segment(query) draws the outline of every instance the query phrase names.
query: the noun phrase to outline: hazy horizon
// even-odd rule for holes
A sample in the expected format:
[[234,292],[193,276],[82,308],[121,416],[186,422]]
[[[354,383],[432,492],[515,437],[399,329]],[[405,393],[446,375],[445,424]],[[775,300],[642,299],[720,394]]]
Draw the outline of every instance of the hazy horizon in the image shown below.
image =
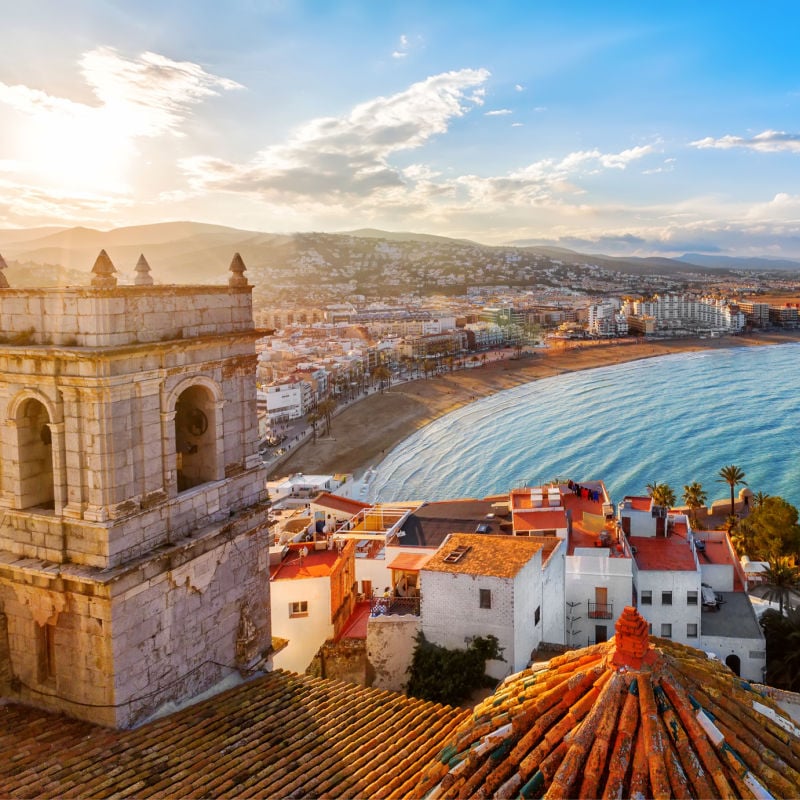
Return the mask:
[[0,229],[84,226],[102,230],[183,219],[271,233],[314,231],[335,233],[367,228],[469,239],[489,245],[524,241],[612,255],[679,255],[685,253],[800,258],[800,156],[798,52],[792,36],[800,10],[787,3],[672,4],[654,9],[626,2],[613,5],[498,2],[487,6],[456,3],[285,2],[204,4],[179,0],[170,4],[80,1],[69,5],[48,1],[9,7],[3,14],[9,40],[0,57],[0,106],[3,112]]

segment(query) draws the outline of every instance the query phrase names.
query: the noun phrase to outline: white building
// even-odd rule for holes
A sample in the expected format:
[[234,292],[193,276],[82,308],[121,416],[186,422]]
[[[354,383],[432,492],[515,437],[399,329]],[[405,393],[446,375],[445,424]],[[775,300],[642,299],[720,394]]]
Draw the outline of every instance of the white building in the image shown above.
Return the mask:
[[265,397],[267,415],[271,421],[297,419],[301,417],[311,408],[313,395],[311,384],[307,381],[295,379],[288,380],[268,386],[262,391]]
[[652,300],[647,301],[641,300],[627,302],[623,308],[626,316],[636,319],[652,318],[654,322],[655,332],[672,333],[739,333],[745,326],[745,316],[737,307],[731,306],[723,301],[710,298],[697,299],[688,295],[658,295]]
[[353,591],[354,575],[354,543],[346,541],[341,548],[315,550],[312,545],[301,543],[291,546],[279,563],[271,566],[270,576],[272,635],[288,642],[275,653],[273,661],[274,667],[303,673],[324,642],[337,636],[344,628],[356,603]]
[[[545,539],[453,533],[420,570],[422,631],[428,640],[450,649],[463,648],[476,636],[495,635],[502,649],[504,661],[496,660],[487,663],[487,674],[498,679],[525,668],[535,647],[544,640],[544,584],[549,582],[549,569],[563,569],[563,561],[550,558],[562,545],[554,538],[549,550]],[[554,609],[563,608],[563,598],[549,596]]]

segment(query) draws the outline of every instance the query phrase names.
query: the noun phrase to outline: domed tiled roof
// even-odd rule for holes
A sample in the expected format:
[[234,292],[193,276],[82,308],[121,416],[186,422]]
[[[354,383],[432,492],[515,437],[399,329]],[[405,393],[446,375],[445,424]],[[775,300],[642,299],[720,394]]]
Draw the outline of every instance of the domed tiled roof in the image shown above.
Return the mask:
[[494,694],[476,707],[473,716],[461,725],[438,758],[424,769],[412,796],[432,798],[496,797],[603,798],[634,797],[800,797],[800,731],[770,699],[701,651],[648,635],[646,621],[628,606],[617,623],[615,638],[606,643],[571,652],[507,678]]

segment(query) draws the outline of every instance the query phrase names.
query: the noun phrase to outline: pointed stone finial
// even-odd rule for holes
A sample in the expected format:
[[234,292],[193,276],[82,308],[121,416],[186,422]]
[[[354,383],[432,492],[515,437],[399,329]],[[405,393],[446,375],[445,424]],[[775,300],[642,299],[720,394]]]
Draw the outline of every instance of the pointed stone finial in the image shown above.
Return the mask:
[[149,264],[142,253],[140,255],[135,268],[136,274],[135,285],[153,285],[154,282],[152,277]]
[[117,286],[117,281],[115,276],[116,270],[108,255],[103,248],[99,254],[92,269],[93,276],[91,281],[91,285],[96,288],[113,288]]
[[7,264],[0,253],[0,288],[9,288],[9,284],[3,272],[7,268]]
[[246,268],[244,263],[239,253],[237,251],[234,255],[230,265],[229,270],[232,273],[228,285],[231,287],[243,287],[248,286],[247,278],[244,275]]
[[615,650],[612,661],[618,668],[623,666],[638,670],[644,661],[649,649],[648,622],[631,606],[626,606],[616,623],[615,630]]

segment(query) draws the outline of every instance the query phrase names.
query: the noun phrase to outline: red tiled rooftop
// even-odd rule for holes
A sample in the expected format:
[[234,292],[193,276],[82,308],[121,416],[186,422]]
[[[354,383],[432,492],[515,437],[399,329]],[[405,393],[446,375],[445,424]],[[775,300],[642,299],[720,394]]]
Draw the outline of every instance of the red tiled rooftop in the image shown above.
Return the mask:
[[461,724],[437,758],[424,767],[409,798],[482,798],[753,797],[800,797],[800,731],[771,699],[734,675],[727,667],[696,649],[647,635],[647,622],[630,606],[619,619],[616,636],[607,643],[572,651],[510,677]]
[[649,511],[651,508],[652,501],[650,497],[628,497],[624,499],[629,501],[632,509],[638,511]]
[[412,572],[420,570],[430,558],[433,553],[399,553],[387,567],[391,570],[400,570]]
[[567,523],[566,512],[562,509],[556,510],[542,509],[544,510],[532,510],[518,511],[513,514],[513,527],[515,531],[528,531],[562,529],[567,529]]
[[318,551],[313,549],[313,543],[308,543],[306,547],[308,551],[308,555],[301,559],[298,548],[293,547],[280,564],[272,567],[270,571],[271,580],[280,580],[329,576],[340,555],[336,550],[324,550]]
[[360,511],[370,508],[370,504],[353,499],[327,492],[322,492],[314,498],[312,502],[316,505],[318,505],[353,515],[355,515]]
[[653,537],[631,536],[627,538],[631,547],[635,549],[634,559],[640,570],[665,571],[671,570],[680,571],[693,571],[697,569],[691,547],[685,539],[678,537]]
[[0,706],[0,795],[4,798],[247,798],[387,798],[392,794],[410,794],[419,772],[419,764],[430,760],[469,712],[411,698],[396,693],[284,672],[276,671],[133,730],[115,731],[15,704]]

